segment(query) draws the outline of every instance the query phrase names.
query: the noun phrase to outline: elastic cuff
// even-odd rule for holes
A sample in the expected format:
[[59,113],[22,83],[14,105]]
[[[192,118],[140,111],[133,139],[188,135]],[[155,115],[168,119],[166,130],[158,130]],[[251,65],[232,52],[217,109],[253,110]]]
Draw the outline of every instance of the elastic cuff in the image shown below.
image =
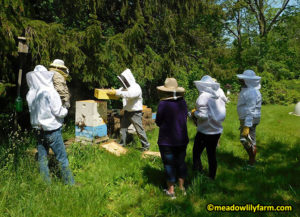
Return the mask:
[[120,96],[121,91],[119,89],[117,90],[116,91],[116,96]]

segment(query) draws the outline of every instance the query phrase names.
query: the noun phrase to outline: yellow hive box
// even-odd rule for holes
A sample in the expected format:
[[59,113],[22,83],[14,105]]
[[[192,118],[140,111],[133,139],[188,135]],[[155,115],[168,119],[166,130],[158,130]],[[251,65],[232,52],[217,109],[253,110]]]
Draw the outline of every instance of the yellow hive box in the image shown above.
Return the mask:
[[98,89],[96,88],[94,92],[94,96],[98,99],[107,99],[116,100],[120,98],[117,96],[112,96],[107,94],[108,91],[110,91],[110,89]]

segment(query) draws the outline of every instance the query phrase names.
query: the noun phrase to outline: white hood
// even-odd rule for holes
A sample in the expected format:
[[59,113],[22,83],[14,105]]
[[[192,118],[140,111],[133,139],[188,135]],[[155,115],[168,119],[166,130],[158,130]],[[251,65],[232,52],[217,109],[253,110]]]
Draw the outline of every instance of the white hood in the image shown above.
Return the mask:
[[122,72],[120,76],[118,76],[118,78],[122,84],[123,88],[121,88],[116,91],[116,95],[122,97],[123,99],[123,106],[124,110],[129,111],[142,111],[143,102],[142,93],[141,87],[137,84],[133,75],[130,69],[126,69],[126,70]]
[[29,108],[31,124],[32,124],[33,128],[42,128],[46,131],[55,130],[62,126],[63,121],[63,117],[66,116],[68,111],[64,108],[62,106],[61,100],[57,92],[54,88],[52,80],[54,72],[47,71],[45,67],[41,65],[37,65],[33,71],[26,74],[26,78],[29,90],[26,96]]
[[136,83],[135,79],[130,69],[127,69],[123,71],[119,77],[118,75],[118,79],[120,80],[124,87],[128,88]]
[[193,81],[198,90],[200,94],[196,102],[196,110],[194,114],[197,119],[197,130],[205,134],[218,134],[223,132],[222,122],[224,121],[226,115],[226,111],[225,104],[227,100],[223,91],[220,87],[220,84],[216,82],[209,76],[205,74],[200,81]]
[[40,65],[37,65],[34,69],[34,71],[28,72],[26,75],[27,84],[29,88],[29,90],[26,96],[26,98],[28,102],[29,107],[29,111],[30,111],[32,102],[35,98],[38,90],[42,88],[54,88],[52,80],[54,73],[47,70],[44,66]]
[[220,84],[214,81],[210,76],[206,75],[205,76],[204,75],[200,81],[194,81],[194,83],[200,94],[205,92],[210,94],[215,98],[219,98],[220,96],[218,92],[219,87],[220,89]]

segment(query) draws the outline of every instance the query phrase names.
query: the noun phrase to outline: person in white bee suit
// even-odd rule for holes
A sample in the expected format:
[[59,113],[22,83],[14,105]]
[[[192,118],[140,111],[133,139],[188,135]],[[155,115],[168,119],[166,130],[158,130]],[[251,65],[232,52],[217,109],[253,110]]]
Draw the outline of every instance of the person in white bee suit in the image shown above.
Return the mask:
[[194,83],[197,88],[199,92],[199,96],[196,101],[196,108],[192,112],[192,116],[197,119],[197,133],[194,141],[193,154],[193,170],[201,172],[203,168],[201,160],[201,154],[206,147],[209,167],[209,176],[211,179],[215,179],[217,169],[216,148],[218,144],[219,139],[223,130],[222,123],[225,119],[226,113],[226,105],[227,99],[223,91],[220,87],[220,84],[214,81],[214,79],[207,75],[204,75],[200,81],[194,81]]
[[142,91],[140,85],[136,83],[135,79],[130,69],[126,69],[117,77],[123,86],[117,90],[112,90],[107,94],[119,96],[122,98],[123,102],[124,115],[121,121],[121,127],[120,131],[121,137],[121,142],[120,142],[122,146],[126,146],[127,130],[131,123],[132,123],[135,128],[138,135],[142,144],[142,148],[144,151],[149,150],[150,144],[148,141],[145,131],[142,124],[142,114],[143,104]]
[[261,87],[260,83],[261,77],[257,76],[254,71],[250,70],[246,70],[241,74],[237,75],[241,84],[241,90],[239,94],[238,102],[237,106],[237,110],[240,122],[240,140],[243,145],[249,156],[249,164],[252,165],[255,163],[256,149],[257,151],[256,144],[256,126],[260,123],[261,113],[261,108],[262,98],[261,94],[259,90]]
[[43,65],[37,65],[33,71],[27,73],[26,77],[29,90],[26,96],[29,108],[31,125],[37,132],[38,141],[37,145],[39,166],[40,166],[40,173],[47,183],[51,183],[48,164],[47,156],[50,147],[52,149],[60,165],[65,184],[74,185],[74,179],[70,169],[65,146],[63,142],[61,130],[64,118],[67,114],[68,110],[62,106],[62,102],[58,93],[53,86],[53,76],[54,72],[48,71]]

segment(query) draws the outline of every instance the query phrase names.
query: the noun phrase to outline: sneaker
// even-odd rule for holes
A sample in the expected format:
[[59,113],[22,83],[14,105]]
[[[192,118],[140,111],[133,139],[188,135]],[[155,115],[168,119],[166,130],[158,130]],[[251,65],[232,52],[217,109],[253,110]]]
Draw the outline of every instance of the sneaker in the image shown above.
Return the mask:
[[166,189],[163,190],[166,195],[170,197],[170,199],[173,199],[171,200],[176,199],[175,193],[168,193],[170,192]]

